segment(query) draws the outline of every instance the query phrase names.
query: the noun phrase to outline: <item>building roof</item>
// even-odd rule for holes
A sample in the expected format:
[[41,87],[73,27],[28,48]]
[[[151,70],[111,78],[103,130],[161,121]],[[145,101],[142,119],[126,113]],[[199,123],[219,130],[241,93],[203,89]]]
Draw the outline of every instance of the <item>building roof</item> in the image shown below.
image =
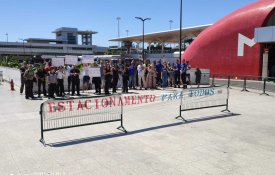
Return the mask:
[[[145,42],[150,43],[156,42],[171,43],[179,43],[180,28],[175,30],[172,30],[159,32],[146,34],[144,36]],[[209,24],[207,25],[196,26],[194,27],[182,28],[182,35],[183,39],[186,38],[191,37],[195,37],[199,35],[202,31],[211,26],[211,24]],[[137,36],[132,36],[120,38],[115,38],[108,41],[113,41],[132,42],[142,42],[143,40],[143,35],[135,35]]]
[[33,42],[37,43],[42,42],[62,42],[63,40],[52,39],[40,38],[29,38],[24,40],[30,43]]
[[90,30],[87,30],[83,31],[79,30],[76,28],[64,27],[60,27],[62,28],[59,28],[52,32],[52,33],[65,32],[75,32],[79,35],[86,34],[97,34],[98,32]]

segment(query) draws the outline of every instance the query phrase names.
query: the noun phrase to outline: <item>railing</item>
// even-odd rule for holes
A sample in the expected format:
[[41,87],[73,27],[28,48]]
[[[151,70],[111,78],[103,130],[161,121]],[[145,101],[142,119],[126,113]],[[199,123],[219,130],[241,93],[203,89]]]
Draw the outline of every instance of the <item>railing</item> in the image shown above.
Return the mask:
[[117,129],[127,132],[123,125],[123,105],[116,101],[122,101],[121,94],[116,96],[98,97],[93,97],[78,99],[53,100],[49,100],[41,104],[40,109],[41,134],[41,141],[45,146],[44,136],[44,132],[50,131],[84,126],[91,125],[100,124],[112,122],[116,122],[120,121],[120,125]]
[[263,93],[260,94],[270,95],[266,92],[275,92],[275,78],[273,77],[250,76],[249,75],[245,76],[241,75],[229,75],[213,74],[211,78],[212,78],[212,82],[211,85],[213,86],[220,85],[224,85],[226,84],[228,88],[237,87],[242,88],[242,91],[244,91],[248,92],[250,90],[259,90]]

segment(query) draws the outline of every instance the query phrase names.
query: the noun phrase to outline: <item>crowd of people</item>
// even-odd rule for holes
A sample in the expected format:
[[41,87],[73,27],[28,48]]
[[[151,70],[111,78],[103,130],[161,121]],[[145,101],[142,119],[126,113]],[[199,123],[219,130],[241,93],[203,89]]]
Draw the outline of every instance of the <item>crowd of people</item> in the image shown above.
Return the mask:
[[[107,95],[111,94],[110,89],[112,90],[112,93],[117,93],[117,89],[121,88],[123,93],[128,93],[129,89],[152,89],[172,87],[177,88],[183,87],[184,88],[191,84],[190,77],[190,71],[191,67],[188,61],[183,60],[181,64],[178,59],[176,63],[162,62],[160,61],[151,63],[147,59],[144,64],[141,60],[124,61],[120,59],[118,62],[108,61],[100,61],[99,63],[87,64],[83,64],[81,68],[78,66],[68,65],[56,67],[52,66],[50,62],[43,64],[34,69],[32,64],[24,64],[21,68],[21,85],[20,92],[22,95],[25,85],[25,99],[35,99],[33,92],[33,82],[37,83],[38,91],[38,98],[41,98],[42,92],[44,97],[52,98],[65,96],[64,83],[67,79],[67,95],[75,95],[80,96],[80,77],[83,81],[82,87],[83,91],[91,89],[91,84],[94,84],[95,90],[95,94],[101,95],[101,89],[104,89],[104,94]],[[90,67],[100,68],[100,77],[94,77],[88,73]],[[195,73],[196,79],[196,83],[199,87],[201,76],[201,72],[198,67]]]

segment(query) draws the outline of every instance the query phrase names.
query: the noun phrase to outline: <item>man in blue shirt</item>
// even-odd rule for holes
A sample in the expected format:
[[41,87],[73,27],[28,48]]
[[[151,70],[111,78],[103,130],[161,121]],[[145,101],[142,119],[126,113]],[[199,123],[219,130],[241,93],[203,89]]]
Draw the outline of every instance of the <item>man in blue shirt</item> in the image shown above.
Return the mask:
[[178,88],[180,88],[180,73],[181,65],[179,64],[179,60],[177,60],[175,65],[174,66],[173,70],[174,69],[175,82],[174,80],[174,87],[175,89],[178,85]]
[[136,78],[136,71],[137,69],[134,63],[134,61],[132,61],[131,64],[128,69],[129,69],[129,88],[132,89],[130,88],[137,89],[135,88]]
[[158,61],[156,66],[157,76],[157,82],[156,80],[157,85],[161,85],[162,84],[161,80],[162,82],[161,78],[161,74],[163,66],[160,61]]
[[184,59],[183,62],[181,65],[181,70],[180,70],[182,82],[183,84],[183,88],[186,89],[187,87],[186,77],[187,65]]

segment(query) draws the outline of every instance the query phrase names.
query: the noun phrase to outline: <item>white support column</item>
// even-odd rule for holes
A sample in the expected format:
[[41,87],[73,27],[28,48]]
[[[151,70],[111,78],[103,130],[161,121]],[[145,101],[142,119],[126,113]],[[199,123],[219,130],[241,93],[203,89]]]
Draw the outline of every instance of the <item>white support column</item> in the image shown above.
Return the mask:
[[151,54],[151,50],[150,45],[151,47],[151,41],[149,44],[148,42],[149,54]]
[[162,55],[164,53],[164,49],[165,43],[161,43],[162,45],[162,53],[161,51]]
[[262,76],[263,78],[268,77],[268,53],[264,53],[263,56],[262,72]]

